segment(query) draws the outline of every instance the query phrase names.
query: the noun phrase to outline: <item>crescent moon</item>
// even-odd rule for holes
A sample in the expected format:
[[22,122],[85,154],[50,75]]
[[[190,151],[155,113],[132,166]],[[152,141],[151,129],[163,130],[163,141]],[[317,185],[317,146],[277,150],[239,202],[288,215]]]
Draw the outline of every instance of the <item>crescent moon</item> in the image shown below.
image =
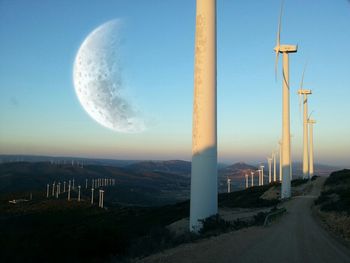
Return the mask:
[[135,133],[145,130],[145,123],[141,116],[141,112],[136,108],[128,94],[128,90],[124,87],[122,75],[122,66],[120,60],[121,49],[120,46],[120,30],[121,24],[120,20],[111,20],[98,27],[88,35],[81,45],[78,51],[74,62],[73,73],[73,80],[76,94],[84,110],[96,121],[103,126],[118,132],[129,133]]

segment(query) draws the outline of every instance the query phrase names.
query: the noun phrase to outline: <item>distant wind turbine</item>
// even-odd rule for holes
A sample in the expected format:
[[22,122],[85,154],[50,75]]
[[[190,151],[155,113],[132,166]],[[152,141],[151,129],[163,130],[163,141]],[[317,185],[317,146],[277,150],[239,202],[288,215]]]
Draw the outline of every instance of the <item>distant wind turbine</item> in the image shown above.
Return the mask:
[[255,172],[251,171],[251,185],[253,188],[254,184],[254,173]]
[[271,172],[272,168],[271,170],[272,162],[272,158],[271,157],[267,157],[268,164],[269,174],[269,183],[273,182],[272,181],[272,170]]
[[227,192],[230,193],[231,191],[231,179],[229,178],[227,178]]
[[49,195],[49,184],[47,184],[47,192],[46,196],[48,199]]
[[305,73],[306,65],[305,67],[302,76],[300,87],[298,91],[299,96],[302,96],[303,106],[303,179],[310,179],[309,168],[309,163],[308,156],[309,158],[308,145],[308,95],[312,95],[312,91],[310,90],[303,89],[304,73]]
[[273,159],[274,174],[273,175],[273,181],[276,182],[276,151],[273,151],[272,155]]
[[314,152],[313,145],[313,125],[317,122],[314,120],[309,118],[308,121],[309,126],[310,146],[310,152],[309,150],[310,156],[309,160],[310,164],[310,177],[311,179],[313,175],[314,177],[314,155],[313,150]]
[[290,108],[289,104],[290,100],[289,97],[290,93],[289,78],[289,53],[296,53],[299,46],[293,45],[281,45],[280,43],[281,23],[283,7],[282,3],[279,21],[277,35],[276,45],[274,49],[276,53],[275,72],[277,78],[277,68],[279,56],[279,53],[282,53],[283,67],[283,81],[282,98],[283,96],[282,105],[282,181],[281,198],[287,198],[291,197],[290,167],[291,166],[290,153]]

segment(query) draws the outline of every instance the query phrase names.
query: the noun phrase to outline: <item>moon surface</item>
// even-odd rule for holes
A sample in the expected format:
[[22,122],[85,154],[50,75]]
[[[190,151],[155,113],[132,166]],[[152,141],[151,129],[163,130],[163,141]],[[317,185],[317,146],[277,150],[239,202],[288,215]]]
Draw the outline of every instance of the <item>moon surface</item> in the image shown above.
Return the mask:
[[122,75],[121,57],[120,32],[121,23],[120,20],[111,20],[98,27],[88,35],[81,45],[78,51],[74,62],[73,75],[74,86],[78,98],[82,106],[89,115],[96,121],[103,126],[118,132],[129,133],[136,133],[145,130],[145,124],[139,109],[134,104],[128,90],[124,86]]

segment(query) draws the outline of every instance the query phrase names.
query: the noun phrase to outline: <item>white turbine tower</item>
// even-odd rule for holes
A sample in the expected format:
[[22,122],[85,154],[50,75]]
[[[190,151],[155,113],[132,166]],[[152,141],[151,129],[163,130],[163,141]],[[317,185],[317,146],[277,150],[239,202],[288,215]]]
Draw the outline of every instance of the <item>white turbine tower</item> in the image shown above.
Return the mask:
[[273,181],[276,182],[276,153],[278,152],[274,151],[273,151],[272,155],[273,161],[274,172],[273,177]]
[[248,181],[249,179],[248,174],[245,174],[245,188],[248,188],[249,186],[249,182]]
[[81,192],[81,187],[79,184],[78,189],[78,202],[80,202]]
[[92,188],[91,191],[92,192],[91,195],[91,205],[93,205],[94,201],[94,188]]
[[303,179],[310,179],[309,168],[309,163],[308,156],[309,158],[308,145],[308,95],[312,95],[312,91],[310,90],[303,89],[303,82],[304,78],[305,68],[304,69],[301,81],[300,88],[298,91],[299,96],[302,96],[303,106]]
[[282,4],[278,28],[276,45],[274,49],[276,53],[276,57],[275,70],[277,77],[277,68],[279,53],[282,53],[283,67],[283,74],[282,106],[282,176],[281,197],[282,199],[291,197],[290,167],[291,166],[290,153],[290,117],[289,94],[290,96],[289,87],[289,53],[296,53],[298,48],[296,45],[281,45],[280,42],[281,22],[283,6]]
[[59,193],[59,184],[57,184],[56,187],[56,191],[55,196],[56,194],[56,199],[58,199]]
[[310,156],[309,160],[310,162],[310,177],[311,179],[313,175],[314,177],[314,155],[313,150],[314,152],[313,145],[313,124],[317,123],[316,122],[315,120],[309,118],[308,121],[309,126],[310,146],[310,152],[309,150]]
[[255,172],[251,171],[251,185],[253,188],[254,184],[254,173]]
[[282,166],[282,144],[280,140],[279,142],[279,182],[282,182],[282,173],[283,175]]
[[259,169],[257,170],[258,174],[258,185],[261,186],[261,170]]
[[53,182],[52,189],[52,196],[55,196],[55,182]]
[[216,63],[216,0],[196,0],[196,24],[195,47],[194,92],[193,115],[192,154],[191,187],[190,212],[190,231],[198,232],[202,227],[201,220],[211,216],[217,214],[218,210],[217,191],[217,105],[216,82],[217,84],[216,72],[217,68]]
[[269,174],[269,183],[273,182],[272,181],[272,168],[271,170],[272,166],[272,158],[271,157],[267,157],[268,164]]
[[47,184],[47,192],[46,196],[48,199],[49,195],[49,184]]
[[68,201],[70,201],[70,196],[71,188],[71,184],[69,184],[68,187]]
[[229,178],[227,178],[227,192],[230,193],[231,191],[231,179]]
[[260,166],[261,170],[261,185],[264,185],[264,165],[262,165]]

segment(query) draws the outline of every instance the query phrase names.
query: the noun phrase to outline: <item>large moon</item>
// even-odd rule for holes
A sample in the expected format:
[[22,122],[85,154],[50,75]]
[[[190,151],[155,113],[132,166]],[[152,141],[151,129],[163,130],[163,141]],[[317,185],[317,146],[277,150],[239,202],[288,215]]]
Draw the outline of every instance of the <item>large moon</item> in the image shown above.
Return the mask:
[[91,32],[82,43],[78,51],[74,62],[73,75],[74,86],[78,98],[82,106],[89,115],[96,121],[103,126],[118,132],[131,133],[142,132],[145,128],[145,124],[140,112],[133,101],[129,91],[124,86],[122,75],[121,57],[120,30],[121,24],[120,20],[112,20],[101,25]]

